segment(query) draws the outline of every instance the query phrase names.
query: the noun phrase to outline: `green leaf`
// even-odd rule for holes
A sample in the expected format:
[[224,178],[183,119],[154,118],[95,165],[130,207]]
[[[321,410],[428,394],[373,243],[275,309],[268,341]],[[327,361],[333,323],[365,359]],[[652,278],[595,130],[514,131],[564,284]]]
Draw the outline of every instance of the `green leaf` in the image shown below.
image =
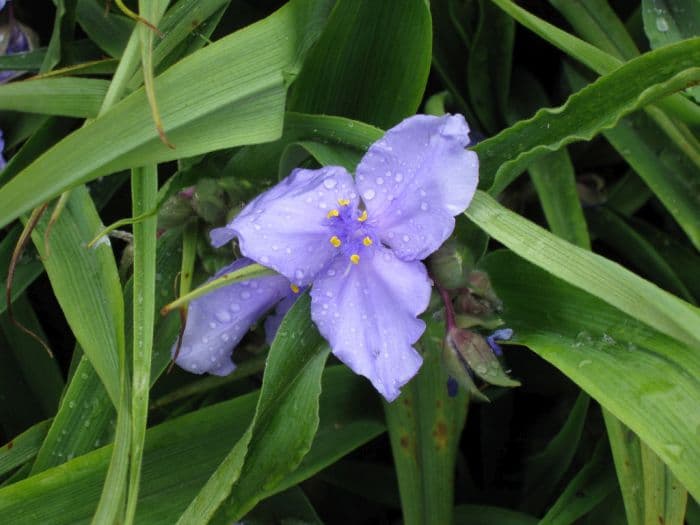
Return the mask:
[[46,245],[44,236],[46,229],[47,219],[42,220],[32,234],[32,239],[41,256],[55,294],[70,326],[78,341],[100,376],[112,400],[116,403],[119,396],[119,371],[118,360],[124,344],[123,298],[116,265],[109,241],[103,242],[88,250],[85,245],[103,228],[87,189],[80,187],[73,191],[66,207],[51,231]]
[[[42,264],[33,256],[26,256],[21,258],[16,267],[12,287],[12,295],[11,299],[13,303],[42,272]],[[9,271],[9,266],[13,251],[21,233],[21,228],[12,228],[0,242],[0,276],[7,276]],[[6,279],[1,279],[0,284],[0,316],[4,313],[7,307],[6,296]]]
[[532,516],[505,508],[481,505],[472,504],[470,505],[459,505],[454,509],[455,522],[459,524],[478,525],[537,525],[538,519]]
[[39,448],[47,433],[50,421],[46,420],[34,425],[24,432],[11,440],[0,448],[0,476],[3,476],[12,470],[34,458]]
[[[537,193],[550,229],[556,235],[583,248],[590,249],[590,240],[577,189],[574,168],[566,148],[563,148],[555,152],[546,154],[532,162],[528,168],[533,183]],[[518,86],[511,98],[511,109],[514,121],[523,118],[533,113],[537,108],[549,105],[545,91],[533,76],[520,70],[515,76],[514,85]]]
[[609,453],[607,447],[603,446],[601,441],[593,457],[579,472],[569,484],[554,504],[540,521],[539,525],[560,525],[574,523],[602,502],[615,488],[615,477],[609,466]]
[[[229,450],[232,442],[241,436],[254,413],[257,395],[252,393],[215,405],[209,406],[149,429],[147,433],[142,486],[136,521],[152,525],[172,525]],[[94,511],[109,459],[110,447],[105,447],[0,490],[0,523],[59,525],[87,522]],[[297,470],[280,482],[276,490],[281,491],[302,481],[378,435],[383,429],[380,410],[372,393],[363,380],[341,365],[327,369],[324,375],[320,426],[311,450]]]
[[[694,243],[696,247],[700,246],[700,190],[697,185],[697,166],[668,136],[657,122],[647,114],[639,112],[624,118],[612,129],[603,131],[604,136],[637,173],[661,201]],[[583,80],[572,68],[565,68],[566,79],[575,87],[582,85]],[[658,118],[663,118],[662,114],[652,111]]]
[[481,166],[481,187],[490,187],[490,193],[498,194],[519,175],[534,158],[548,151],[556,151],[566,144],[579,140],[589,140],[602,130],[614,127],[622,116],[676,91],[690,83],[700,79],[700,38],[695,38],[650,52],[630,61],[571,96],[562,107],[554,109],[542,109],[531,119],[519,122],[495,136],[480,143],[473,148],[479,155]]
[[404,524],[452,523],[454,502],[454,473],[460,436],[466,419],[468,403],[466,391],[462,388],[455,398],[449,397],[447,390],[448,375],[441,361],[444,333],[444,324],[432,322],[421,340],[424,362],[417,376],[404,386],[401,396],[392,403],[385,403],[386,418],[399,485]]
[[628,265],[640,271],[641,275],[646,276],[667,290],[692,303],[693,297],[668,263],[643,236],[621,218],[607,209],[601,207],[589,211],[587,214],[593,233],[619,255]]
[[522,500],[524,509],[539,512],[549,501],[557,487],[570,467],[580,443],[590,402],[590,397],[581,391],[564,424],[560,430],[542,451],[526,459],[526,477]]
[[[165,132],[175,149],[171,150],[160,142],[158,133],[152,123],[145,91],[139,90],[87,125],[71,134],[15,177],[0,190],[0,227],[26,211],[76,185],[122,169],[196,155],[214,150],[277,139],[281,133],[286,90],[285,75],[298,69],[304,53],[313,42],[325,20],[325,4],[308,0],[293,0],[268,18],[222,39],[188,56],[156,78],[155,85]],[[256,61],[249,60],[250,53],[255,53]],[[61,177],[52,176],[58,172],[62,173]]]
[[572,245],[552,235],[536,225],[503,207],[485,193],[478,191],[466,215],[494,238],[524,258],[565,281],[601,299],[629,315],[682,342],[695,346],[700,339],[694,328],[700,319],[699,310],[607,259]]
[[134,22],[126,17],[105,11],[105,6],[98,0],[77,0],[76,15],[78,22],[90,39],[109,55],[116,58],[120,58],[134,27]]
[[[700,34],[700,4],[693,0],[642,0],[642,10],[644,30],[648,37],[652,49],[677,42],[687,38],[691,38]],[[696,102],[700,102],[700,90],[697,86],[689,89]]]
[[607,0],[550,0],[551,4],[558,10],[582,37],[602,50],[621,60],[629,60],[639,55],[639,51],[623,24],[609,4]]
[[88,118],[96,116],[108,87],[109,83],[103,80],[84,78],[45,78],[31,79],[0,85],[0,109],[37,113],[41,114]]
[[700,357],[696,351],[697,345],[685,346],[655,331],[599,299],[564,282],[508,252],[498,251],[488,256],[482,263],[504,305],[503,316],[508,326],[514,329],[514,342],[528,347],[560,370],[639,436],[669,467],[691,494],[700,495],[700,450],[697,446],[697,431],[700,426],[700,414],[694,409],[700,401]]
[[[245,434],[235,445],[210,479],[180,518],[179,523],[207,523],[221,505],[217,521],[237,521],[285,477],[297,467],[310,447],[318,425],[318,400],[321,385],[320,379],[329,351],[322,341],[309,316],[310,299],[304,294],[286,316],[273,342],[266,366],[262,389],[253,420]],[[286,450],[286,454],[279,454],[279,450]]]
[[515,26],[513,19],[496,6],[489,0],[479,0],[480,14],[479,21],[469,53],[466,74],[470,104],[482,125],[482,131],[493,133],[502,128],[506,120],[507,105],[511,75],[511,67]]
[[387,128],[416,112],[422,99],[430,67],[432,33],[430,11],[425,0],[404,0],[400,9],[388,2],[360,2],[353,0],[340,0],[333,10],[323,34],[307,58],[290,94],[289,108],[295,112],[319,113],[349,117]]
[[685,514],[687,493],[669,470],[653,451],[648,447],[628,428],[612,416],[608,411],[603,411],[604,415],[626,512],[627,520],[630,525],[658,523],[682,525]]

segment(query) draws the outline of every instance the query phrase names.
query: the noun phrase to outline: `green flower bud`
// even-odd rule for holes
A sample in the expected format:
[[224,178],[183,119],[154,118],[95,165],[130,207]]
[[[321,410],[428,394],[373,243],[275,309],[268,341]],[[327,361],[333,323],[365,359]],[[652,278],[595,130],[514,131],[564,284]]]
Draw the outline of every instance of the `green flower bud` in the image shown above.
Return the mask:
[[428,264],[432,278],[443,288],[450,290],[461,288],[467,286],[469,272],[473,266],[473,260],[467,249],[454,239],[449,239],[434,253],[428,259]]

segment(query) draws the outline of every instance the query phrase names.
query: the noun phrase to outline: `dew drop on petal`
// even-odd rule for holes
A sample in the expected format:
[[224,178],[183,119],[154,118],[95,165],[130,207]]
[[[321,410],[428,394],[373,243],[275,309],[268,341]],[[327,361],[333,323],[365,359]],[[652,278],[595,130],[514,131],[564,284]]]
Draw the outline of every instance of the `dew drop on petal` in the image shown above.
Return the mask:
[[377,177],[376,182],[378,185],[382,185],[384,183],[384,179],[381,177]]
[[426,211],[427,211],[429,207],[427,203],[428,202],[422,202],[420,206],[421,210]]
[[408,235],[404,235],[403,234],[402,239],[404,242],[408,242],[410,241],[410,237]]
[[237,312],[240,311],[240,306],[236,303],[232,303],[230,306],[230,310],[233,312]]
[[261,225],[259,224],[254,224],[254,229],[258,231],[261,229]]
[[230,322],[231,318],[230,314],[226,311],[225,310],[221,310],[221,311],[216,312],[215,316],[217,320],[221,322],[221,323],[225,323]]
[[333,276],[337,273],[336,272],[334,269],[330,269],[327,271],[327,275],[332,277]]
[[400,173],[396,173],[395,178],[396,182],[401,182],[403,179],[403,175]]
[[216,323],[212,321],[212,322],[209,323],[209,327],[213,329],[215,329],[217,325],[216,324]]
[[323,182],[324,187],[328,189],[331,189],[335,187],[337,183],[335,179],[331,178],[327,178],[329,179],[325,179]]
[[240,296],[242,299],[246,299],[250,298],[250,292],[246,291],[242,291],[244,292],[241,292]]
[[303,279],[304,275],[305,275],[303,271],[304,270],[298,269],[295,272],[295,278],[299,279]]
[[265,256],[263,256],[261,257],[261,261],[264,265],[265,264],[269,263],[269,257]]
[[372,189],[367,189],[363,194],[364,199],[366,200],[370,200],[374,198],[376,194],[374,190]]

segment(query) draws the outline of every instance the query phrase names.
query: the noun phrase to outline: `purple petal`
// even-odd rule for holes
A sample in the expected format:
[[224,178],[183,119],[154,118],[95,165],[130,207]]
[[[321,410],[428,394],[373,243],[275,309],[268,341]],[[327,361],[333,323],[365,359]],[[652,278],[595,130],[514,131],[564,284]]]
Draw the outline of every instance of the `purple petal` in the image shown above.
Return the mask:
[[383,242],[391,247],[399,258],[406,260],[421,260],[437,249],[454,230],[454,216],[463,212],[470,203],[478,183],[478,160],[475,153],[464,149],[469,141],[469,129],[462,115],[448,115],[441,117],[417,115],[407,119],[387,132],[384,137],[372,145],[358,166],[356,174],[357,186],[368,211],[368,222],[375,227]]
[[369,378],[373,385],[389,402],[399,395],[401,387],[416,374],[422,362],[421,356],[412,346],[422,335],[426,325],[416,317],[427,308],[431,287],[424,265],[418,262],[405,262],[395,257],[391,251],[376,244],[373,249],[364,251],[358,265],[341,256],[335,258],[324,273],[315,280],[311,293],[311,315],[320,332],[329,342],[334,354],[355,372]]
[[[179,366],[191,372],[201,374],[206,372],[215,375],[227,375],[235,369],[231,356],[234,348],[255,322],[289,292],[290,286],[287,279],[277,274],[234,284],[221,288],[191,302],[189,306],[186,326],[181,347],[176,362]],[[245,259],[240,259],[219,271],[213,278],[249,265],[252,261]]]
[[356,210],[359,201],[352,177],[343,167],[326,167],[316,170],[298,169],[278,184],[255,199],[227,226],[228,234],[217,231],[212,232],[212,238],[217,242],[231,235],[237,235],[243,255],[286,276],[290,281],[301,287],[309,284],[318,273],[337,252],[330,240],[334,235],[332,221],[327,215],[340,207],[339,200],[348,201],[345,208]]

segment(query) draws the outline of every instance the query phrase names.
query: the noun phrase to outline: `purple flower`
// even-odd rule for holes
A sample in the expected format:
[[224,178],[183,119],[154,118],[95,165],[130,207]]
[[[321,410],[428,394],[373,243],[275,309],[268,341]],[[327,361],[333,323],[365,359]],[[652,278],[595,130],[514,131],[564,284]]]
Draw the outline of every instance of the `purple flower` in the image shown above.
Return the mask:
[[[190,303],[182,344],[176,359],[177,364],[188,371],[200,374],[207,373],[223,376],[232,372],[236,368],[231,360],[232,351],[253,324],[280,301],[290,295],[296,299],[296,294],[291,291],[289,282],[284,276],[274,275],[232,284],[218,289]],[[240,259],[220,270],[212,279],[252,264],[249,259]],[[177,351],[175,345],[172,350],[173,354]]]
[[454,230],[454,215],[462,213],[470,203],[478,182],[478,161],[475,153],[467,151],[469,128],[461,115],[439,117],[419,115],[405,120],[372,145],[357,167],[355,180],[344,168],[331,166],[315,170],[298,169],[278,184],[252,201],[228,226],[211,231],[212,244],[221,246],[237,236],[245,256],[280,273],[297,287],[311,286],[311,315],[320,332],[329,342],[334,354],[354,371],[370,379],[377,390],[389,401],[398,397],[402,386],[415,375],[422,363],[421,355],[412,347],[424,332],[425,324],[416,317],[427,308],[432,284],[421,260],[436,250]]

